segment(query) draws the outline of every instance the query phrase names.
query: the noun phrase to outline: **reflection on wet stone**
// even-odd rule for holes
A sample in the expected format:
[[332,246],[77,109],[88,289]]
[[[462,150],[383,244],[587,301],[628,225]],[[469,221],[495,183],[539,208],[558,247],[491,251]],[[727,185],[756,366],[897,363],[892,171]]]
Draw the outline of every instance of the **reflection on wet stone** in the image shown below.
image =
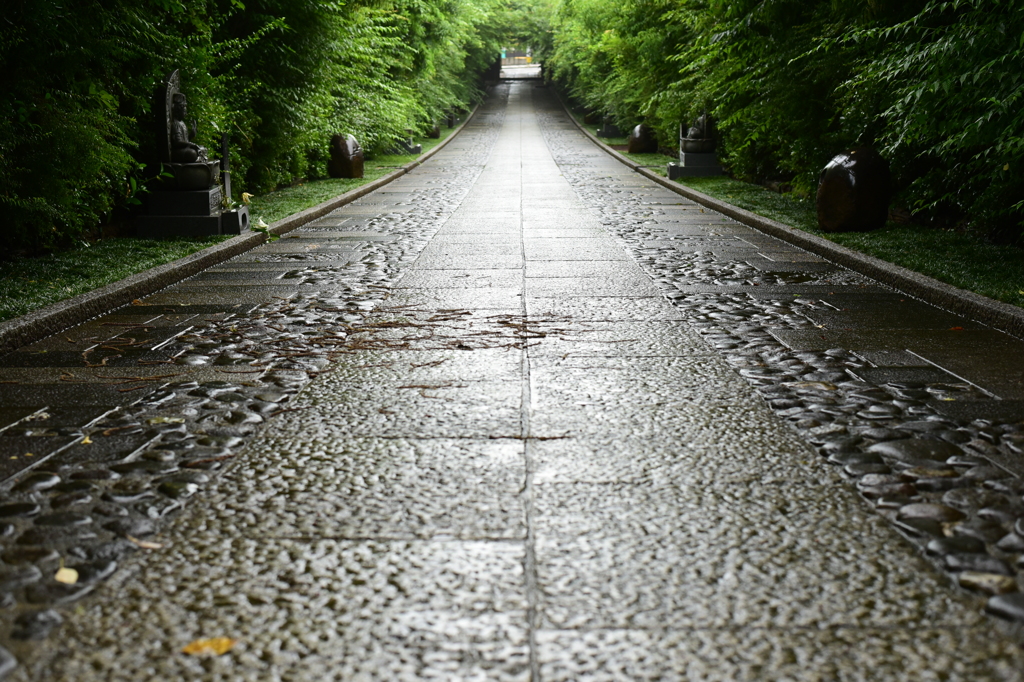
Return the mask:
[[[488,116],[440,170],[410,173],[399,211],[371,196],[155,298],[154,318],[171,305],[194,317],[168,334],[147,336],[136,354],[161,353],[155,380],[115,373],[124,400],[110,414],[79,420],[73,446],[17,480],[0,509],[13,540],[4,544],[0,591],[10,597],[14,639],[43,638],[62,618],[47,606],[74,601],[114,575],[111,591],[89,603],[109,631],[91,641],[86,618],[71,616],[54,648],[90,641],[100,656],[118,654],[164,679],[241,678],[248,669],[269,677],[294,665],[296,679],[409,677],[527,679],[537,667],[550,679],[579,679],[616,669],[623,679],[662,679],[670,671],[741,671],[720,658],[705,666],[702,655],[757,656],[766,647],[846,655],[868,649],[897,671],[924,641],[946,656],[954,631],[991,646],[964,669],[983,672],[1014,657],[978,614],[982,598],[999,617],[1024,620],[1024,604],[1014,592],[1024,539],[1020,480],[998,464],[1024,442],[1021,423],[951,415],[942,405],[978,403],[992,396],[902,350],[792,349],[780,341],[865,310],[864,294],[899,298],[864,277],[815,259],[602,165],[538,87],[541,131],[558,165],[554,178],[575,190],[572,228],[540,220],[549,189],[535,184],[536,204],[512,211],[512,239],[451,240],[504,219],[499,191],[470,188],[492,156],[503,114]],[[202,662],[155,653],[170,637],[138,603],[173,623],[180,618],[228,633],[258,621],[254,635],[231,655]],[[499,292],[422,286],[468,270],[467,260],[521,273],[525,249],[527,287],[503,273]],[[925,565],[873,525],[878,516],[888,519],[974,596],[951,598]],[[605,278],[601,297],[573,287],[560,263],[570,263],[581,279]],[[166,520],[197,498],[207,505],[163,536]],[[79,571],[79,584],[65,587],[49,579],[63,562]],[[551,250],[518,243],[531,219]],[[638,360],[609,383],[611,360]],[[146,570],[115,572],[133,552]],[[797,433],[824,456],[808,463]],[[714,359],[664,368],[664,357]],[[96,672],[69,653],[66,670]],[[703,407],[721,383],[729,400]],[[836,488],[846,477],[867,502]],[[628,494],[649,494],[656,504],[630,503]],[[524,356],[531,369],[529,398],[523,388]],[[585,415],[582,420],[544,420],[560,413]],[[574,252],[569,231],[590,244]],[[771,420],[749,387],[776,413]],[[600,479],[587,499],[586,476]],[[576,496],[548,505],[572,486]]]

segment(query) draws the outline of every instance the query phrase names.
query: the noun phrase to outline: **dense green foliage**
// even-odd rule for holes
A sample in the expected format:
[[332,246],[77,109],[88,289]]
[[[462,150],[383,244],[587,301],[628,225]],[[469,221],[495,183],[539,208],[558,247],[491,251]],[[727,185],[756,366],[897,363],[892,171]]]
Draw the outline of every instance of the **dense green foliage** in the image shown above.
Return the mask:
[[560,0],[555,19],[555,47],[550,63],[554,77],[591,110],[610,113],[623,128],[644,121],[655,127],[665,146],[674,146],[679,122],[690,122],[705,109],[716,117],[722,142],[719,154],[734,176],[754,181],[791,180],[800,192],[813,193],[819,171],[831,156],[853,145],[876,145],[892,163],[899,202],[924,218],[946,226],[967,225],[993,239],[1020,242],[1024,237],[1024,112],[1024,4],[1008,0],[604,0]]
[[180,69],[191,116],[200,123],[197,142],[217,152],[222,131],[230,134],[235,190],[259,193],[325,172],[328,140],[333,133],[353,133],[370,153],[384,152],[399,139],[432,126],[449,109],[466,105],[479,95],[478,76],[496,58],[512,14],[520,8],[507,0],[106,0],[9,0],[0,23],[0,105],[8,114],[0,118],[0,207],[7,221],[0,240],[6,254],[25,249],[36,251],[78,240],[118,213],[133,209],[140,188],[160,171],[154,166],[157,132],[151,100],[156,86],[171,69]]

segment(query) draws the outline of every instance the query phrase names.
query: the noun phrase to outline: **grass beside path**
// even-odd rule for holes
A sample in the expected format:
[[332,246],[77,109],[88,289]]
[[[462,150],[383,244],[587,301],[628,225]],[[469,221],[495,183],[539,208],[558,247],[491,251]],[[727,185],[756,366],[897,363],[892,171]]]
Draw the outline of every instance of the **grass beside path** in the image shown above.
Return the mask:
[[[108,238],[44,256],[0,262],[0,321],[8,320],[107,285],[148,269],[171,262],[226,240],[230,236],[217,236],[207,238],[148,240],[126,237]],[[364,163],[364,179],[326,179],[307,182],[253,198],[250,207],[253,224],[260,216],[268,224],[317,205],[377,179],[417,159],[418,155],[405,154],[379,156]],[[443,127],[441,139],[418,139],[425,153],[445,140],[454,131]]]
[[181,258],[225,240],[227,235],[205,238],[179,239],[161,241],[130,238],[111,238],[101,240],[92,245],[86,245],[36,258],[27,258],[0,263],[0,321],[14,318],[63,300],[94,290],[150,268]]
[[[867,233],[826,233],[818,229],[814,199],[776,193],[758,185],[719,176],[678,180],[684,185],[738,207],[829,240],[841,245],[909,269],[960,288],[1024,308],[1024,249],[1008,246],[993,245],[971,235],[917,225],[888,222],[883,229]],[[620,152],[626,157],[646,168],[663,176],[667,175],[667,164],[678,159],[661,154],[632,154]],[[602,139],[608,145],[626,145],[627,137]],[[581,124],[595,135],[600,125]]]

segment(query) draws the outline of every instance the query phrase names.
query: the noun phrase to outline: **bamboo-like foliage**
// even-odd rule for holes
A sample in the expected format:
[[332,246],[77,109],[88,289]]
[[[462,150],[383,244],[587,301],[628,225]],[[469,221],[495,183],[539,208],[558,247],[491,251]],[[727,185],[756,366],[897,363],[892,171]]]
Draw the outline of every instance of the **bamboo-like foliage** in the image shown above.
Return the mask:
[[1024,234],[1024,115],[1021,104],[1024,81],[1024,4],[1007,0],[560,0],[556,11],[554,51],[550,63],[555,77],[585,106],[612,114],[624,128],[645,120],[656,127],[665,146],[674,146],[677,127],[707,109],[716,116],[722,137],[721,154],[734,176],[751,180],[788,179],[806,194],[814,191],[818,171],[833,154],[856,144],[876,145],[892,162],[902,203],[936,224],[970,226],[994,239],[1019,242]]
[[180,69],[191,116],[200,122],[199,143],[218,151],[221,132],[229,132],[237,190],[259,192],[323,173],[328,140],[333,133],[353,133],[371,153],[386,149],[410,130],[424,130],[451,107],[469,105],[479,94],[479,75],[498,55],[514,5],[510,0],[87,0],[9,0],[0,23],[0,105],[8,114],[0,118],[0,207],[6,219],[0,240],[6,254],[53,247],[85,236],[119,212],[126,216],[138,202],[138,194],[156,173],[152,95],[159,80],[174,67]]

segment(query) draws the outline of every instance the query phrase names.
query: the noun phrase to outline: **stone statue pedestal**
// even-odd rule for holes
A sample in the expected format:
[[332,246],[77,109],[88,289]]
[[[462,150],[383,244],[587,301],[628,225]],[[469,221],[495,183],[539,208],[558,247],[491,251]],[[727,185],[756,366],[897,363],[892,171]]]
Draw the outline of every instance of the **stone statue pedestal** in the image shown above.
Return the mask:
[[603,120],[602,127],[596,131],[596,136],[600,138],[602,137],[607,138],[616,138],[624,136],[620,128],[611,121],[611,118],[606,116]]
[[148,214],[139,218],[137,225],[137,233],[140,238],[154,239],[159,238],[193,236],[209,236],[225,234],[239,234],[249,228],[248,207],[244,206],[231,211],[223,211],[221,191],[219,185],[201,190],[151,191],[147,198]]
[[720,175],[724,172],[714,152],[706,153],[696,153],[680,152],[678,163],[672,161],[668,165],[668,177],[673,180],[682,177],[700,177]]
[[414,144],[411,138],[408,140],[398,140],[395,147],[390,150],[391,154],[401,155],[410,154],[414,154],[418,155],[422,153],[422,144]]
[[163,170],[170,173],[174,178],[165,179],[163,185],[169,189],[186,190],[203,190],[217,184],[221,172],[220,161],[213,160],[199,163],[163,163]]
[[697,119],[693,127],[687,128],[685,124],[680,123],[679,136],[679,163],[672,162],[668,164],[667,174],[671,180],[683,177],[703,177],[721,175],[723,170],[718,161],[715,151],[717,142],[713,121],[706,112]]

